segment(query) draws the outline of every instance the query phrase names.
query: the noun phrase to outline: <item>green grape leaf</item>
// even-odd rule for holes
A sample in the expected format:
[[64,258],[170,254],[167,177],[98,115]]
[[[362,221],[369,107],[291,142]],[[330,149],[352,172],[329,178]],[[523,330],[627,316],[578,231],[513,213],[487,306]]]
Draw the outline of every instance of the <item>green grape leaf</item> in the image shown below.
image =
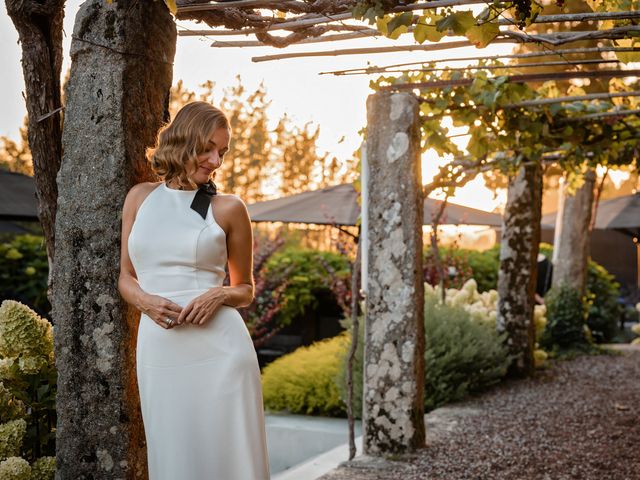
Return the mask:
[[413,12],[404,12],[400,14],[395,16],[388,22],[387,27],[387,37],[394,39],[398,38],[401,33],[407,32],[408,28],[413,22]]
[[475,23],[475,19],[471,11],[464,11],[460,12],[457,12],[447,16],[436,23],[437,30],[444,32],[451,30],[458,35],[464,35],[469,28],[473,27]]
[[487,46],[500,32],[498,25],[495,23],[485,23],[473,26],[466,31],[465,35],[472,44],[473,44],[478,48],[483,48]]
[[421,44],[425,41],[436,42],[440,41],[445,34],[437,30],[435,23],[442,19],[442,16],[437,16],[433,15],[431,16],[425,15],[420,17],[413,31],[415,40]]
[[[627,64],[627,63],[638,62],[640,61],[640,52],[615,52],[616,58],[621,62]],[[622,39],[615,42],[619,47],[634,47],[635,39]]]

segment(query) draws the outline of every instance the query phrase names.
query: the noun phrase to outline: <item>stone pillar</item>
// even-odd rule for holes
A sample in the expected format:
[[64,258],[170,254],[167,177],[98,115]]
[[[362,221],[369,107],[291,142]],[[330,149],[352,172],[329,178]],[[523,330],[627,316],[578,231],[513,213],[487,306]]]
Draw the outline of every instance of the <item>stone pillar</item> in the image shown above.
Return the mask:
[[378,92],[367,97],[368,120],[366,146],[366,157],[368,161],[368,228],[368,292],[366,304],[364,363],[363,420],[364,453],[372,455],[410,452],[425,446],[424,407],[424,288],[422,278],[422,232],[423,212],[419,107],[416,97],[410,93]]
[[558,236],[558,244],[554,246],[554,255],[557,259],[554,267],[552,284],[554,288],[564,282],[582,294],[585,293],[587,265],[589,255],[590,233],[590,227],[594,198],[594,191],[596,176],[595,171],[589,169],[583,177],[584,183],[574,191],[565,195],[561,221],[561,229]]
[[63,140],[64,154],[57,181],[59,195],[56,222],[56,260],[54,265],[52,294],[56,364],[58,371],[57,414],[57,478],[62,480],[146,478],[146,455],[135,373],[135,351],[138,314],[121,300],[117,287],[119,273],[121,213],[125,195],[133,184],[151,178],[144,157],[145,146],[152,145],[167,110],[176,38],[175,24],[163,1],[89,0],[82,4],[76,18],[71,49],[71,75],[67,85]]
[[539,250],[542,190],[542,171],[539,162],[532,162],[520,167],[516,176],[509,178],[507,205],[504,212],[500,248],[500,265],[498,279],[498,293],[497,330],[501,333],[506,331],[509,353],[516,356],[509,368],[508,375],[513,376],[527,376],[533,374],[534,366],[535,326],[533,322],[533,312],[535,304],[535,292],[537,269],[537,258]]

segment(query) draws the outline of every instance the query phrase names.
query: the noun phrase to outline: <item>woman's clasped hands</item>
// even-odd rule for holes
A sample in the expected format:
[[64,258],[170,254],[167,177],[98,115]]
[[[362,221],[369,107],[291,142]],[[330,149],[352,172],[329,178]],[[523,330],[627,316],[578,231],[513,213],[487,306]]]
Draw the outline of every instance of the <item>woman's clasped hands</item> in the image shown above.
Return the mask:
[[184,308],[172,301],[164,297],[157,295],[149,295],[145,298],[144,307],[140,309],[157,324],[165,329],[169,329],[179,325],[190,323],[196,325],[203,325],[207,320],[211,319],[220,306],[224,304],[225,299],[225,293],[222,287],[213,287],[190,301]]

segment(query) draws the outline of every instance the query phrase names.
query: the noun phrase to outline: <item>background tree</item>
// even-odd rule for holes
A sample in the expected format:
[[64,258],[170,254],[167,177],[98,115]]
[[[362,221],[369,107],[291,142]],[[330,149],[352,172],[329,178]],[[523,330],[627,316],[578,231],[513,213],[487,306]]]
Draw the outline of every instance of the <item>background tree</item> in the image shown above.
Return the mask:
[[19,143],[6,136],[0,136],[0,169],[6,170],[32,176],[34,176],[32,155],[29,147],[27,135],[28,125],[28,118],[25,116],[19,131],[20,136]]
[[273,196],[288,195],[316,188],[320,188],[353,180],[356,173],[345,167],[344,163],[355,164],[353,159],[342,162],[326,153],[319,153],[317,145],[321,126],[313,127],[310,121],[301,126],[296,125],[286,113],[278,120],[274,129],[270,128],[269,108],[271,104],[263,81],[252,93],[242,84],[240,75],[236,75],[237,83],[224,89],[220,101],[214,95],[215,84],[212,80],[201,84],[198,92],[187,89],[181,79],[171,88],[170,113],[172,118],[183,105],[196,100],[206,101],[220,107],[227,115],[231,123],[232,131],[229,149],[222,166],[216,173],[215,182],[221,191],[238,195],[249,203],[265,200]]
[[62,151],[61,133],[62,129],[62,118],[60,112],[62,108],[61,94],[62,40],[62,32],[64,13],[64,0],[5,0],[6,9],[18,33],[22,49],[22,64],[25,83],[26,105],[28,116],[28,136],[33,158],[39,218],[43,228],[49,261],[53,263],[55,248],[55,230],[56,206],[58,193],[56,178],[61,163]]

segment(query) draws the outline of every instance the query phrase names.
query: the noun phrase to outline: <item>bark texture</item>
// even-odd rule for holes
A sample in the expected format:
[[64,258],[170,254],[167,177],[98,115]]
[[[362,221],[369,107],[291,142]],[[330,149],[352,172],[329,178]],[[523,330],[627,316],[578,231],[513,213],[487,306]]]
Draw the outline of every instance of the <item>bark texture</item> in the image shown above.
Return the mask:
[[146,457],[135,372],[135,352],[138,314],[122,300],[117,289],[120,255],[121,210],[125,196],[132,185],[152,177],[144,158],[144,147],[153,144],[157,130],[165,117],[172,78],[172,63],[175,51],[176,29],[169,12],[162,1],[121,1],[88,0],[81,7],[76,18],[71,49],[72,63],[70,80],[67,85],[65,124],[63,135],[64,157],[57,181],[59,192],[56,225],[57,251],[53,275],[53,317],[56,321],[55,350],[59,376],[57,400],[57,478],[64,480],[146,478]]
[[62,31],[64,15],[64,0],[6,0],[7,12],[11,18],[18,33],[22,51],[22,65],[25,84],[25,96],[28,119],[28,141],[32,156],[38,206],[38,216],[43,229],[50,266],[54,259],[55,247],[55,224],[57,192],[56,176],[60,167],[62,151],[61,140],[62,123],[61,118],[61,95],[60,80],[62,61]]
[[576,289],[581,294],[585,294],[587,264],[589,255],[590,227],[593,208],[596,173],[592,170],[585,172],[583,185],[574,192],[565,196],[562,217],[562,226],[559,237],[559,242],[553,249],[558,249],[557,260],[554,266],[553,283],[554,288],[564,283]]
[[509,368],[508,375],[517,377],[533,375],[534,368],[535,326],[533,322],[533,312],[535,304],[535,291],[537,271],[537,256],[539,251],[542,189],[542,172],[539,162],[525,164],[520,168],[516,176],[509,178],[507,205],[504,211],[500,250],[500,266],[498,278],[498,293],[497,330],[501,333],[506,331],[509,353],[516,356]]
[[368,119],[366,153],[369,164],[368,255],[369,260],[368,289],[365,330],[363,416],[364,454],[375,455],[411,452],[425,446],[424,409],[424,289],[422,277],[422,230],[423,208],[420,155],[421,151],[418,102],[414,94],[381,92],[369,96],[367,101]]

